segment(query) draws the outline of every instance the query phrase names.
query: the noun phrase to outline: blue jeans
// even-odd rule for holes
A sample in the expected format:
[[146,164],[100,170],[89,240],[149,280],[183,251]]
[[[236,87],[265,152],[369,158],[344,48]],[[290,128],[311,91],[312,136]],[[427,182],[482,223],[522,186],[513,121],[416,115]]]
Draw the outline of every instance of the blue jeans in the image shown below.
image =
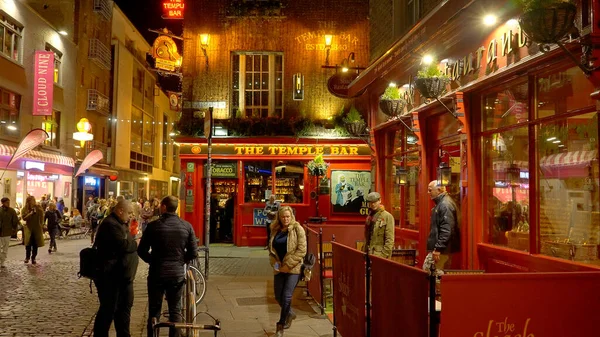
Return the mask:
[[281,308],[280,319],[278,324],[285,324],[286,319],[290,312],[293,312],[291,308],[291,303],[293,295],[294,290],[300,279],[300,275],[296,274],[283,273],[279,273],[274,276],[274,291],[275,297]]
[[[147,326],[148,337],[153,337],[152,320],[156,317],[157,322],[160,320],[163,297],[166,296],[169,314],[169,322],[183,322],[182,309],[182,296],[184,289],[185,281],[173,280],[156,280],[149,277],[147,281],[148,289],[148,308],[149,312]],[[181,335],[179,329],[169,329],[169,337],[177,337]]]

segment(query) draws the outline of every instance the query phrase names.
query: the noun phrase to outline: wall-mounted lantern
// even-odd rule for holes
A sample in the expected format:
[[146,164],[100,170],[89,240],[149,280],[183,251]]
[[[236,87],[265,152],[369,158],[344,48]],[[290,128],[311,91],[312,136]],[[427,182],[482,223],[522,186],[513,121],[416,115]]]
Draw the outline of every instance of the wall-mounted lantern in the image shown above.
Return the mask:
[[447,163],[443,162],[442,161],[437,169],[437,175],[438,185],[441,186],[446,186],[450,185],[451,179],[451,169],[448,165]]
[[403,167],[397,167],[396,170],[396,183],[399,185],[403,185],[401,186],[407,185],[408,175],[408,171]]
[[325,43],[326,54],[326,58],[325,65],[329,65],[329,58],[330,52],[332,45],[333,35],[329,34],[325,34],[327,35],[324,35]]
[[208,48],[210,40],[210,34],[206,33],[202,33],[204,34],[200,34],[200,45],[206,60],[206,67],[208,70],[208,63],[209,65],[208,57],[206,49]]
[[297,73],[293,75],[293,82],[294,86],[293,95],[293,100],[303,100],[304,96],[304,77],[301,73]]

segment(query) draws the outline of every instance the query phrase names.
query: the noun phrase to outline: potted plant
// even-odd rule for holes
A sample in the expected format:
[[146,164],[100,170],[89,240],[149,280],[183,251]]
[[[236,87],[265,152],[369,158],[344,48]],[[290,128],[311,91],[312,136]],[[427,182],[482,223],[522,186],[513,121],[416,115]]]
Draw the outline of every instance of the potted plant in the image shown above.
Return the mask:
[[577,6],[570,0],[515,0],[516,4],[523,10],[523,14],[519,17],[519,23],[524,32],[533,42],[545,44],[555,43],[563,38],[571,32],[577,31],[574,23],[577,12]]
[[402,98],[399,89],[395,86],[388,86],[384,92],[380,97],[379,106],[382,112],[391,117],[399,116],[403,111],[406,105],[406,101]]
[[446,86],[449,82],[449,77],[440,71],[437,67],[437,63],[434,59],[431,63],[424,65],[422,69],[418,73],[415,79],[415,86],[422,96],[429,99],[437,98],[446,90]]
[[326,163],[323,159],[323,154],[318,154],[320,155],[315,156],[315,158],[307,163],[308,171],[310,175],[315,176],[325,176],[330,163]]
[[363,134],[366,128],[366,123],[363,118],[359,111],[353,105],[347,114],[343,119],[343,121],[349,133],[355,136],[358,136]]

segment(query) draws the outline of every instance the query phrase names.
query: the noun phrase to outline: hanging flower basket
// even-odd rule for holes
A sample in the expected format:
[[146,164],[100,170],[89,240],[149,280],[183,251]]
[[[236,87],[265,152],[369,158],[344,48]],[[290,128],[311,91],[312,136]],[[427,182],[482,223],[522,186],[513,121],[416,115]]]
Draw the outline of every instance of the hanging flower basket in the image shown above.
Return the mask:
[[387,115],[391,117],[395,117],[401,115],[403,111],[406,104],[406,101],[402,100],[385,100],[383,99],[379,101],[379,106],[382,112]]
[[449,79],[446,77],[431,77],[421,78],[417,77],[415,80],[415,87],[420,93],[423,97],[431,99],[436,98],[442,95],[446,89],[446,85],[449,83]]
[[351,135],[358,136],[364,134],[366,128],[366,124],[362,121],[358,121],[354,122],[350,122],[345,124],[348,131]]
[[576,29],[574,22],[577,11],[577,7],[571,3],[561,2],[563,3],[552,3],[543,8],[538,8],[529,10],[522,14],[519,20],[519,24],[527,36],[535,43],[552,44],[562,39],[568,34]]

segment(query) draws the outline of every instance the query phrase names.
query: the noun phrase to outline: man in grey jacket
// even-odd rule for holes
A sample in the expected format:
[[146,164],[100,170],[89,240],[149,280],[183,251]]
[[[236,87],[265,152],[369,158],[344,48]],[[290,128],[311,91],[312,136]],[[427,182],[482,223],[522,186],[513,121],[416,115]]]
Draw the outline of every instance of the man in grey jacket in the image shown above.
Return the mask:
[[0,208],[0,268],[6,268],[5,263],[9,246],[10,239],[13,233],[16,233],[18,226],[19,221],[15,210],[10,207],[10,202],[9,198],[5,197],[1,199],[2,206]]
[[432,259],[435,263],[436,269],[443,270],[445,265],[450,263],[451,253],[458,251],[460,248],[458,229],[459,225],[457,216],[458,208],[455,202],[447,193],[445,186],[438,185],[438,181],[434,180],[429,183],[428,190],[431,199],[435,202],[435,207],[431,210],[430,233],[427,242],[428,255],[425,260],[426,263]]

